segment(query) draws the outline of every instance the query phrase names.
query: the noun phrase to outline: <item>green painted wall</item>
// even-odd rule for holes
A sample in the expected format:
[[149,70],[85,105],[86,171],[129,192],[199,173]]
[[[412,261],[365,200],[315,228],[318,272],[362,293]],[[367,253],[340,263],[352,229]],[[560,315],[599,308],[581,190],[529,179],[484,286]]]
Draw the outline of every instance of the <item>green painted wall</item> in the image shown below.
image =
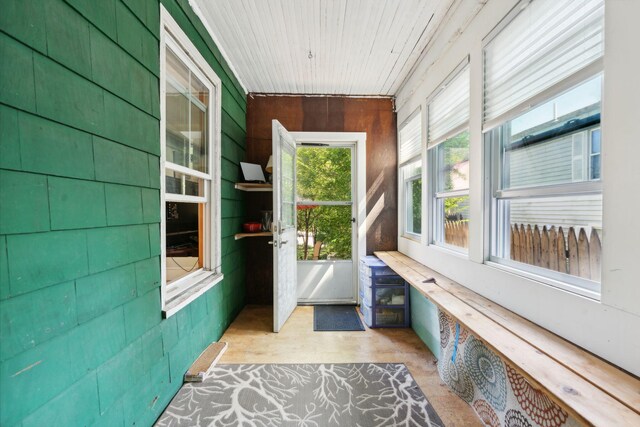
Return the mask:
[[439,359],[440,354],[440,333],[437,307],[419,292],[410,286],[411,316],[412,328],[427,346],[434,355]]
[[1,0],[0,27],[0,426],[86,425],[151,425],[181,385],[183,373],[209,342],[217,340],[244,304],[244,250],[232,237],[242,221],[244,210],[243,196],[232,188],[238,173],[238,162],[244,157],[246,97],[186,0],[162,0],[166,6],[223,81],[222,150],[223,282],[168,320],[162,320],[160,307],[159,82],[159,0]]

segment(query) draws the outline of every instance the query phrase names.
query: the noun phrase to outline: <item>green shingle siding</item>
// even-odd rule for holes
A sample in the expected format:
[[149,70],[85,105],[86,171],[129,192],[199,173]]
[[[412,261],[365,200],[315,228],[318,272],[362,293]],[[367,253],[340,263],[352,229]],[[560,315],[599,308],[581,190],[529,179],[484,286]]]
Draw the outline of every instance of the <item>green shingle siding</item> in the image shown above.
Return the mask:
[[19,142],[20,148],[18,152],[21,157],[23,170],[37,173],[90,180],[95,179],[92,138],[89,134],[31,114],[20,112],[19,117]]
[[0,207],[0,233],[4,234],[25,233],[49,230],[50,226],[48,203],[47,177],[35,174],[4,170],[0,170],[0,181],[2,185],[0,189]]
[[225,280],[166,321],[161,318],[160,264],[159,3],[153,0],[52,0],[44,4],[31,0],[6,0],[0,18],[0,56],[9,60],[0,61],[0,402],[0,425],[151,425],[181,385],[183,373],[209,342],[217,340],[244,304],[244,243],[231,237],[244,218],[243,194],[233,188],[239,162],[244,158],[246,101],[244,93],[186,1],[165,0],[166,6],[222,80],[222,213],[225,226],[221,251]]

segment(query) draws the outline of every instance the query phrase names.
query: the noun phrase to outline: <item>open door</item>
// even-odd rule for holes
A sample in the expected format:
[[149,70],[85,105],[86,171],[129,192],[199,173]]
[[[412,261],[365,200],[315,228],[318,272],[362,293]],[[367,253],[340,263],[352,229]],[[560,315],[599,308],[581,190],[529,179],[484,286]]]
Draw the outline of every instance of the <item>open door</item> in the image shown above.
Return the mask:
[[296,142],[288,132],[277,120],[272,120],[273,149],[273,241],[274,266],[273,270],[274,308],[274,331],[278,333],[297,305],[297,262],[296,258],[297,238],[295,189],[296,189]]

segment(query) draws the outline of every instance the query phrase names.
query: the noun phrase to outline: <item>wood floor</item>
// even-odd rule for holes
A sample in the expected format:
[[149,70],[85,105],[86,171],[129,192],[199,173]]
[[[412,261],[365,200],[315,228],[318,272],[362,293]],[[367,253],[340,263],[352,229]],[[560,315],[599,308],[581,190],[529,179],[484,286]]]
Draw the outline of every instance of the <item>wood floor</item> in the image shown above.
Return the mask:
[[397,362],[406,364],[419,386],[432,404],[446,426],[481,426],[481,423],[469,405],[450,391],[441,381],[438,375],[435,358],[425,345],[411,329],[368,329],[364,332],[313,332],[313,306],[299,306],[279,334],[272,333],[272,306],[247,306],[227,330],[220,340],[228,342],[228,349],[223,355],[219,363],[334,363]]

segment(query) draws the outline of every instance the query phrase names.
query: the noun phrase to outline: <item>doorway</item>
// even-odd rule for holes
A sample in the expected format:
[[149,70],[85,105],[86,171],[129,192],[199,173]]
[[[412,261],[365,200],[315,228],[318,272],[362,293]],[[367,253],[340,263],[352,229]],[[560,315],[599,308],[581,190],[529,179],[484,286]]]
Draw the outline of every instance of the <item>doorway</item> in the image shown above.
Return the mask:
[[296,192],[298,304],[354,304],[358,302],[357,273],[358,258],[365,252],[364,201],[364,133],[323,133],[291,132],[297,143],[296,158],[297,167]]

